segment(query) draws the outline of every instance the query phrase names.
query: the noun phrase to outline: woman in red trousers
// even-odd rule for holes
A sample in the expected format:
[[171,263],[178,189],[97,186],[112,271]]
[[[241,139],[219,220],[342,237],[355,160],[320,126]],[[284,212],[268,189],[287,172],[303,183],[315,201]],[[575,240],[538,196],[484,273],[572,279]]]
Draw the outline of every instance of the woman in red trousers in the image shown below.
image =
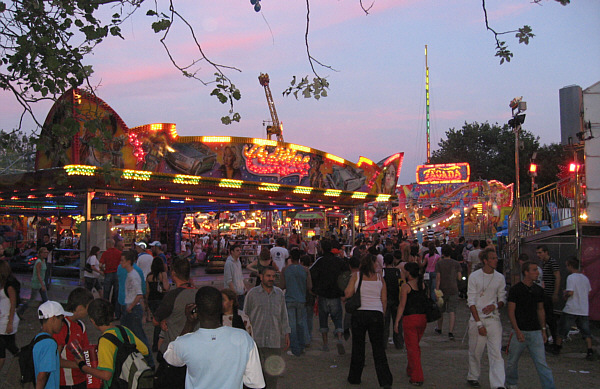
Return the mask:
[[418,264],[414,263],[407,263],[405,266],[405,271],[407,275],[407,282],[402,285],[400,292],[400,301],[394,327],[394,331],[398,333],[400,320],[402,320],[403,329],[408,362],[407,369],[407,373],[410,378],[409,383],[416,386],[422,386],[424,378],[421,362],[421,350],[419,344],[425,330],[427,323],[425,312],[425,308],[427,300]]

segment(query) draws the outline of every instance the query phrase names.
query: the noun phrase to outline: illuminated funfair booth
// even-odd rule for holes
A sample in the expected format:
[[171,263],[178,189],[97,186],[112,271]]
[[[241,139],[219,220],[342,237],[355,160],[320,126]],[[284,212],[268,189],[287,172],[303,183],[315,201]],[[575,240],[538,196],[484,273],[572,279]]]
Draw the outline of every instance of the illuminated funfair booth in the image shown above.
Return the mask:
[[416,184],[398,185],[396,189],[397,201],[384,203],[372,202],[365,204],[356,217],[364,227],[363,232],[401,232],[410,237],[422,239],[428,229],[432,228],[438,238],[463,236],[473,238],[494,237],[501,228],[507,229],[505,218],[512,208],[513,196],[513,184],[507,185],[495,180],[470,182],[470,167],[468,163],[449,163],[444,164],[418,165],[416,172]]
[[513,196],[513,184],[507,185],[495,180],[486,181],[470,182],[470,168],[468,163],[454,163],[450,164],[424,165],[417,166],[416,175],[417,184],[397,186],[398,206],[394,209],[398,222],[398,227],[413,237],[421,237],[426,234],[427,229],[432,228],[439,238],[464,236],[475,238],[493,237],[502,225],[512,206]]
[[[85,222],[86,246],[103,244],[110,231],[114,216],[128,216],[137,222],[135,215],[145,214],[144,226],[144,237],[161,241],[178,252],[186,214],[204,212],[226,213],[243,211],[250,212],[259,211],[267,222],[265,226],[273,228],[269,215],[277,215],[285,220],[284,212],[308,210],[350,210],[361,204],[374,201],[387,202],[393,199],[401,161],[399,157],[378,164],[361,156],[358,163],[306,146],[257,138],[221,136],[179,136],[174,123],[155,123],[129,128],[112,108],[96,96],[79,89],[73,89],[65,93],[54,105],[48,115],[40,137],[44,147],[37,152],[35,172],[17,175],[3,176],[0,182],[0,212],[8,214],[39,215],[80,215]],[[59,137],[53,129],[73,120],[79,123],[79,131],[72,135]],[[98,130],[90,130],[90,123],[97,125]]]

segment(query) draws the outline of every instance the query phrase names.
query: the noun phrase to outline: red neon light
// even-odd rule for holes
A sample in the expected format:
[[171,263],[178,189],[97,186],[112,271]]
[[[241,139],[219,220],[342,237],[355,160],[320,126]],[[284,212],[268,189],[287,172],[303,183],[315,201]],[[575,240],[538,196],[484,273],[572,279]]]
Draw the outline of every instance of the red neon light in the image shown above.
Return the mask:
[[532,163],[530,165],[530,172],[532,173],[536,173],[537,169],[537,165]]
[[401,156],[401,153],[398,153],[391,156],[384,162],[383,166],[387,166],[387,165]]
[[[257,145],[250,146],[246,145],[243,152],[246,159],[246,167],[250,173],[261,175],[273,175],[279,178],[297,174],[301,178],[308,175],[310,156],[304,155],[299,153],[295,150],[282,146],[278,146],[273,149],[273,146]],[[274,150],[269,153],[268,149]]]

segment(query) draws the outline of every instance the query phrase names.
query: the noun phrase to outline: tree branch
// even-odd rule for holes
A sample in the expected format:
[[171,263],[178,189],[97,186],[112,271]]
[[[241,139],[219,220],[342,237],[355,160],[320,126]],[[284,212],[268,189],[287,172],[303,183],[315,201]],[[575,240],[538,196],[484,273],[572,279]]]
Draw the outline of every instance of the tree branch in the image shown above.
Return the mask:
[[305,43],[307,55],[313,74],[320,79],[321,78],[316,71],[313,62],[323,67],[337,72],[338,70],[334,69],[334,68],[319,61],[311,55],[310,50],[308,39],[310,22],[310,0],[306,0],[306,7],[307,11],[306,18]]
[[374,0],[373,1],[369,7],[365,8],[365,6],[363,4],[363,0],[359,0],[361,9],[368,15],[369,13],[368,11],[372,8],[374,4]]

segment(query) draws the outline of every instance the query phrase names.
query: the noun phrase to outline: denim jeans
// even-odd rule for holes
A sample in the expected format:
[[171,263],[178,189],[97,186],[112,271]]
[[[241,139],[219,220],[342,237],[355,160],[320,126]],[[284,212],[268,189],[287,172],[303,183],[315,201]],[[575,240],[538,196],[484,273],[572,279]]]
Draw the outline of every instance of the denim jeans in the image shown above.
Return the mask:
[[387,348],[387,345],[390,331],[390,327],[391,327],[393,342],[396,349],[402,349],[404,346],[404,341],[402,323],[400,322],[399,328],[399,332],[397,333],[393,331],[394,324],[396,319],[398,304],[388,302],[385,316],[384,321],[384,348]]
[[379,386],[391,386],[393,382],[393,378],[389,367],[383,342],[383,328],[384,320],[383,313],[378,311],[358,310],[352,314],[352,352],[350,368],[348,380],[351,384],[360,384],[365,361],[365,347],[366,333],[368,332],[373,354],[374,364],[378,380]]
[[318,300],[319,317],[320,333],[327,333],[329,328],[328,319],[330,315],[335,327],[335,333],[343,333],[342,319],[343,315],[342,307],[340,298],[331,298],[319,297]]
[[562,312],[559,323],[559,336],[564,339],[567,338],[570,330],[573,325],[576,324],[580,331],[583,338],[586,339],[591,337],[590,327],[589,320],[588,316],[575,315]]
[[305,344],[309,344],[312,340],[313,322],[314,313],[313,312],[313,306],[305,305],[306,319],[305,334],[304,336]]
[[[149,350],[151,350],[151,346],[146,335],[142,325],[143,311],[141,305],[137,304],[131,311],[127,313],[126,306],[123,306],[120,323],[124,326],[130,329],[134,334],[137,337],[144,343]],[[154,363],[151,351],[148,355],[145,358],[149,366],[154,369]]]
[[435,293],[436,283],[437,272],[428,272],[429,276],[429,289],[430,297],[435,301],[437,301],[437,297]]
[[301,355],[303,349],[305,344],[304,335],[305,335],[306,315],[305,303],[295,302],[286,302],[290,329],[291,329],[290,338],[290,344],[292,353],[297,356]]
[[545,354],[545,349],[541,330],[536,331],[522,331],[525,338],[525,342],[519,342],[516,333],[513,331],[511,335],[511,340],[509,346],[509,351],[506,370],[506,387],[516,386],[518,382],[518,361],[523,351],[527,348],[534,362],[540,381],[542,389],[555,389],[552,372],[547,364]]
[[48,299],[47,292],[40,288],[36,289],[31,289],[30,300],[31,301],[33,301],[35,298],[37,294],[39,294],[43,303],[44,303],[49,300]]
[[94,287],[99,293],[101,289],[102,289],[98,278],[86,277],[84,277],[85,288],[89,290],[91,292]]
[[[118,296],[119,286],[117,272],[112,273],[105,273],[105,276],[103,284],[103,291],[104,299],[113,302],[113,306],[115,310],[115,317],[119,318],[121,313],[119,308],[118,301]],[[112,300],[111,297],[111,287],[112,289]]]

